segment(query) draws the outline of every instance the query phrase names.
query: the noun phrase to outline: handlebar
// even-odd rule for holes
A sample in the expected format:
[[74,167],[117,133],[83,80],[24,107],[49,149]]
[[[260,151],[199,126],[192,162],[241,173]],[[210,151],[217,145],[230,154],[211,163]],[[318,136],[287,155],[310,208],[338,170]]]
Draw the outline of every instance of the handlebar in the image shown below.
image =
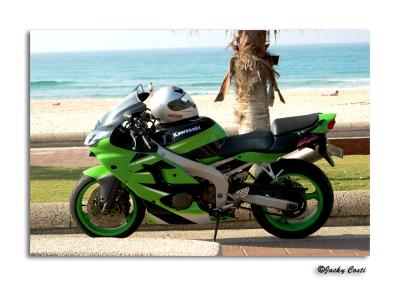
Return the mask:
[[[150,137],[151,132],[154,127],[155,120],[153,120],[151,114],[146,111],[134,118],[131,118],[129,132],[133,140],[134,144],[132,149],[138,152],[155,152],[157,149],[157,144],[152,141]],[[148,124],[150,122],[154,125],[149,128]]]

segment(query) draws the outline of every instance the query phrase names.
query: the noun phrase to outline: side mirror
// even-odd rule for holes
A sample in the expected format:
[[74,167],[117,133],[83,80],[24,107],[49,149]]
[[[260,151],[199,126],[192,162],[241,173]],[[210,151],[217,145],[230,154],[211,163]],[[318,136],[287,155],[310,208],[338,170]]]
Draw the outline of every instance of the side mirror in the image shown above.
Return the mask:
[[138,93],[137,96],[140,101],[143,102],[149,97],[150,93],[148,92],[140,92],[142,93]]

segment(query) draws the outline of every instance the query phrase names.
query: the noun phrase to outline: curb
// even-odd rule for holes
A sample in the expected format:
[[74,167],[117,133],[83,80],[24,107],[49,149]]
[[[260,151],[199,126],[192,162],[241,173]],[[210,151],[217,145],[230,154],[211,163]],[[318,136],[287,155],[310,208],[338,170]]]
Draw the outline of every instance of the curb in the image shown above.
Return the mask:
[[[370,221],[370,191],[366,190],[356,190],[352,191],[340,191],[334,192],[335,203],[331,215],[325,226],[342,226],[369,225]],[[30,205],[30,231],[46,231],[54,229],[61,229],[73,231],[78,227],[72,220],[69,209],[69,203],[34,203]],[[233,222],[226,222],[221,224],[221,228],[258,228],[260,227],[249,212],[242,212],[240,211],[235,214],[239,218]],[[213,228],[215,224],[195,225],[150,225],[144,220],[140,228],[143,229],[155,230],[190,229],[206,229]]]
[[[71,132],[67,133],[48,133],[30,134],[30,148],[56,147],[64,147],[83,146],[83,143],[88,133],[89,132]],[[370,126],[369,122],[357,122],[353,123],[338,123],[333,130],[328,133],[328,138],[339,138],[360,137],[364,138],[366,137],[370,137]],[[238,128],[235,126],[222,126],[229,135],[238,135]]]

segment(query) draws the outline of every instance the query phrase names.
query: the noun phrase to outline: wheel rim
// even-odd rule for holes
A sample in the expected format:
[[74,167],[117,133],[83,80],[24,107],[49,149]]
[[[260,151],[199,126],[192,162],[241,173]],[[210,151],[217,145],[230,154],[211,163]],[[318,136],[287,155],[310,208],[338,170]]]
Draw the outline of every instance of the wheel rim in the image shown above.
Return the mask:
[[[307,186],[307,190],[305,194],[305,199],[307,203],[307,210],[310,202],[314,209],[306,211],[305,216],[301,216],[298,218],[291,218],[286,215],[279,216],[271,214],[264,213],[267,220],[274,226],[279,229],[286,231],[299,231],[305,229],[309,227],[317,221],[320,216],[322,212],[323,206],[323,195],[321,190],[317,184],[313,180],[306,176],[299,174],[292,173],[288,174],[285,174],[279,177],[278,183],[281,183],[283,179],[288,178],[293,179],[293,177],[297,177],[303,183],[308,182]],[[264,212],[272,210],[269,208],[263,208]],[[312,190],[309,189],[312,185]]]
[[91,222],[90,214],[87,211],[87,204],[86,200],[96,188],[92,188],[99,183],[92,181],[83,188],[80,192],[76,200],[75,207],[77,216],[82,225],[86,228],[91,232],[97,235],[102,236],[116,236],[121,234],[128,230],[134,223],[136,219],[138,212],[138,204],[136,199],[132,192],[129,189],[129,200],[131,204],[130,210],[129,214],[125,218],[125,223],[118,227],[105,228],[96,225]]

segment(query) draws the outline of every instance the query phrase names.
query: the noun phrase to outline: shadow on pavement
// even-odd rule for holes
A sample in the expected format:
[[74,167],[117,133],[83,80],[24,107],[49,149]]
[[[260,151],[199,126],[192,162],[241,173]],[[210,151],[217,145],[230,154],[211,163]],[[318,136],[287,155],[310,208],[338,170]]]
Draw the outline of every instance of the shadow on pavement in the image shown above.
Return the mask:
[[308,237],[303,239],[283,239],[275,237],[251,237],[229,238],[216,239],[220,244],[225,245],[253,246],[260,247],[270,247],[291,248],[336,249],[347,249],[370,250],[370,235],[358,235],[347,234],[343,235],[315,236]]

